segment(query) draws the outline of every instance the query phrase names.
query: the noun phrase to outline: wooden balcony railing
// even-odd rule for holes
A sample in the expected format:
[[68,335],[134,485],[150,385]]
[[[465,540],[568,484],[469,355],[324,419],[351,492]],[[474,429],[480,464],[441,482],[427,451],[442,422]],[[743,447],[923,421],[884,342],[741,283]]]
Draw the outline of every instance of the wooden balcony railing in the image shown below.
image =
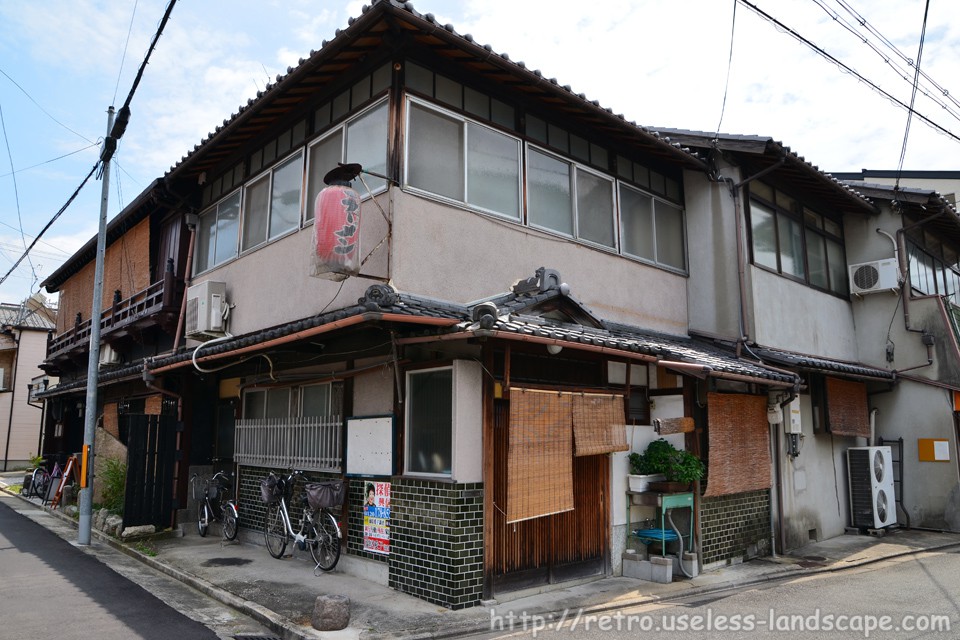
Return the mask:
[[[179,312],[182,283],[177,279],[172,271],[165,271],[164,278],[124,300],[116,296],[111,307],[102,312],[100,322],[102,340],[107,340],[112,336],[136,323],[141,326],[153,324],[162,324],[170,314],[175,314]],[[90,319],[75,323],[74,327],[49,339],[47,351],[47,361],[52,360],[73,350],[80,348],[86,350],[91,331]]]

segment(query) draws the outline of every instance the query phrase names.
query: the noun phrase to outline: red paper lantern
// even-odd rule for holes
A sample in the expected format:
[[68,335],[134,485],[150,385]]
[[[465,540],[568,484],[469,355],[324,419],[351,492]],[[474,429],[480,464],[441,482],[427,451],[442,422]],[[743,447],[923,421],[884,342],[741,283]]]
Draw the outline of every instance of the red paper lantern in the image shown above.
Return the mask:
[[335,180],[319,193],[315,201],[314,248],[314,276],[335,280],[341,280],[359,273],[360,225],[361,218],[360,195],[345,182]]

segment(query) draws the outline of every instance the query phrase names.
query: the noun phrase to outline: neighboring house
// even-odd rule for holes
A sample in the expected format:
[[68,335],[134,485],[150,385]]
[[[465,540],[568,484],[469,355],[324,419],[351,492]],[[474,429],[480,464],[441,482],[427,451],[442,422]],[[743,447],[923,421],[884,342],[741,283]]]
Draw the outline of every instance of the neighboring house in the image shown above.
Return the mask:
[[3,471],[27,468],[31,458],[41,451],[41,415],[42,405],[33,402],[34,387],[47,385],[40,367],[43,362],[48,339],[56,323],[56,309],[49,307],[41,294],[36,294],[21,304],[0,304],[0,440],[3,444]]
[[859,172],[835,172],[831,174],[836,178],[853,184],[862,183],[890,186],[898,185],[902,187],[932,190],[936,191],[942,195],[943,199],[955,207],[957,203],[957,195],[960,191],[960,171],[947,171],[929,170],[925,171],[907,170],[900,171],[894,170],[874,170],[864,169]]
[[[779,454],[775,460],[777,527],[784,550],[841,534],[851,523],[846,449],[879,444],[892,444],[896,493],[901,505],[888,505],[894,519],[906,525],[942,528],[951,509],[948,497],[958,482],[953,396],[958,370],[954,307],[947,301],[960,284],[957,257],[958,218],[952,204],[934,192],[856,182],[840,183],[771,138],[663,130],[672,139],[711,156],[716,176],[738,187],[711,225],[712,234],[692,235],[690,278],[690,333],[730,343],[763,364],[787,369],[801,375],[801,394],[784,408],[783,427],[773,432]],[[952,465],[925,462],[919,448],[931,447],[934,439]],[[741,264],[741,281],[723,265]],[[860,280],[862,273],[872,273],[879,267],[879,280]],[[744,248],[738,255],[736,239],[739,233]],[[837,496],[834,502],[822,500],[825,495]]]
[[[163,526],[187,505],[186,479],[193,470],[236,464],[243,528],[255,534],[263,524],[258,482],[268,472],[303,468],[314,478],[345,474],[351,484],[342,517],[346,555],[340,567],[444,606],[459,609],[508,591],[616,572],[637,512],[626,504],[627,453],[654,439],[656,419],[689,418],[671,440],[703,456],[709,475],[696,502],[697,548],[706,567],[770,552],[779,531],[779,548],[795,547],[796,531],[819,538],[843,532],[845,502],[823,516],[822,494],[843,496],[843,448],[822,432],[789,463],[767,408],[798,397],[805,430],[812,434],[812,406],[867,416],[867,389],[888,389],[896,377],[886,367],[861,365],[847,281],[844,233],[847,220],[877,216],[877,205],[791,154],[765,139],[746,139],[744,152],[716,156],[713,144],[690,132],[673,139],[633,123],[401,2],[380,0],[217,128],[110,223],[106,291],[120,290],[102,312],[103,339],[120,362],[104,362],[99,376],[103,429],[127,445],[131,469],[156,461],[128,479],[128,509]],[[73,452],[82,440],[82,408],[92,243],[46,281],[70,305],[46,362],[65,379],[45,395],[56,408],[46,427],[64,432],[54,446]],[[329,209],[315,215],[325,177],[341,163],[362,164],[360,217],[331,227]],[[808,232],[821,240],[823,269],[797,274],[786,248],[749,242],[770,230],[780,214],[800,220],[789,240]],[[390,503],[388,520],[366,528],[363,501],[369,483]],[[343,248],[354,265],[339,272],[326,257],[330,245]],[[788,367],[766,365],[753,348],[784,354]],[[806,352],[821,356],[811,371],[788,360]],[[811,527],[795,518],[805,503],[818,515]],[[810,382],[828,387],[814,406]]]

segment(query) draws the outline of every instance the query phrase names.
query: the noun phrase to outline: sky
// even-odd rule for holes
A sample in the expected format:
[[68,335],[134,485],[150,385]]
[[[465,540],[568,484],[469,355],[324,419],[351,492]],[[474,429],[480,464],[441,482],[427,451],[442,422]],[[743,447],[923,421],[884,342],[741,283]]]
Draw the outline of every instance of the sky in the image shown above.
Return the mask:
[[[826,172],[899,168],[907,130],[903,170],[960,170],[960,4],[954,0],[929,0],[922,52],[920,46],[927,0],[749,0],[783,25],[779,27],[736,0],[416,0],[412,5],[501,52],[641,125],[771,136]],[[0,277],[7,273],[28,245],[69,199],[96,162],[107,125],[106,107],[123,105],[169,0],[46,0],[42,2],[0,2]],[[132,116],[110,171],[108,220],[169,169],[266,84],[316,50],[361,11],[364,2],[335,0],[178,0],[131,103]],[[92,179],[0,287],[0,302],[17,302],[42,289],[38,285],[96,233],[103,183]],[[937,129],[907,111],[868,87],[868,80],[937,125]],[[913,66],[920,53],[920,89],[913,98]],[[786,31],[797,33],[831,57],[829,61]]]

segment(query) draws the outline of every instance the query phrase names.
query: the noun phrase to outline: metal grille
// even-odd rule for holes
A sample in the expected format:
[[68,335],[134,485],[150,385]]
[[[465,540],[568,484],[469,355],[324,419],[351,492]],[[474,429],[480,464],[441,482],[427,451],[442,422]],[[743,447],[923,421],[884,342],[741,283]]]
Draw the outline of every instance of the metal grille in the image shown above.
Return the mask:
[[341,439],[342,421],[340,416],[326,416],[324,417],[237,420],[236,425],[234,460],[242,465],[328,472],[341,472]]

